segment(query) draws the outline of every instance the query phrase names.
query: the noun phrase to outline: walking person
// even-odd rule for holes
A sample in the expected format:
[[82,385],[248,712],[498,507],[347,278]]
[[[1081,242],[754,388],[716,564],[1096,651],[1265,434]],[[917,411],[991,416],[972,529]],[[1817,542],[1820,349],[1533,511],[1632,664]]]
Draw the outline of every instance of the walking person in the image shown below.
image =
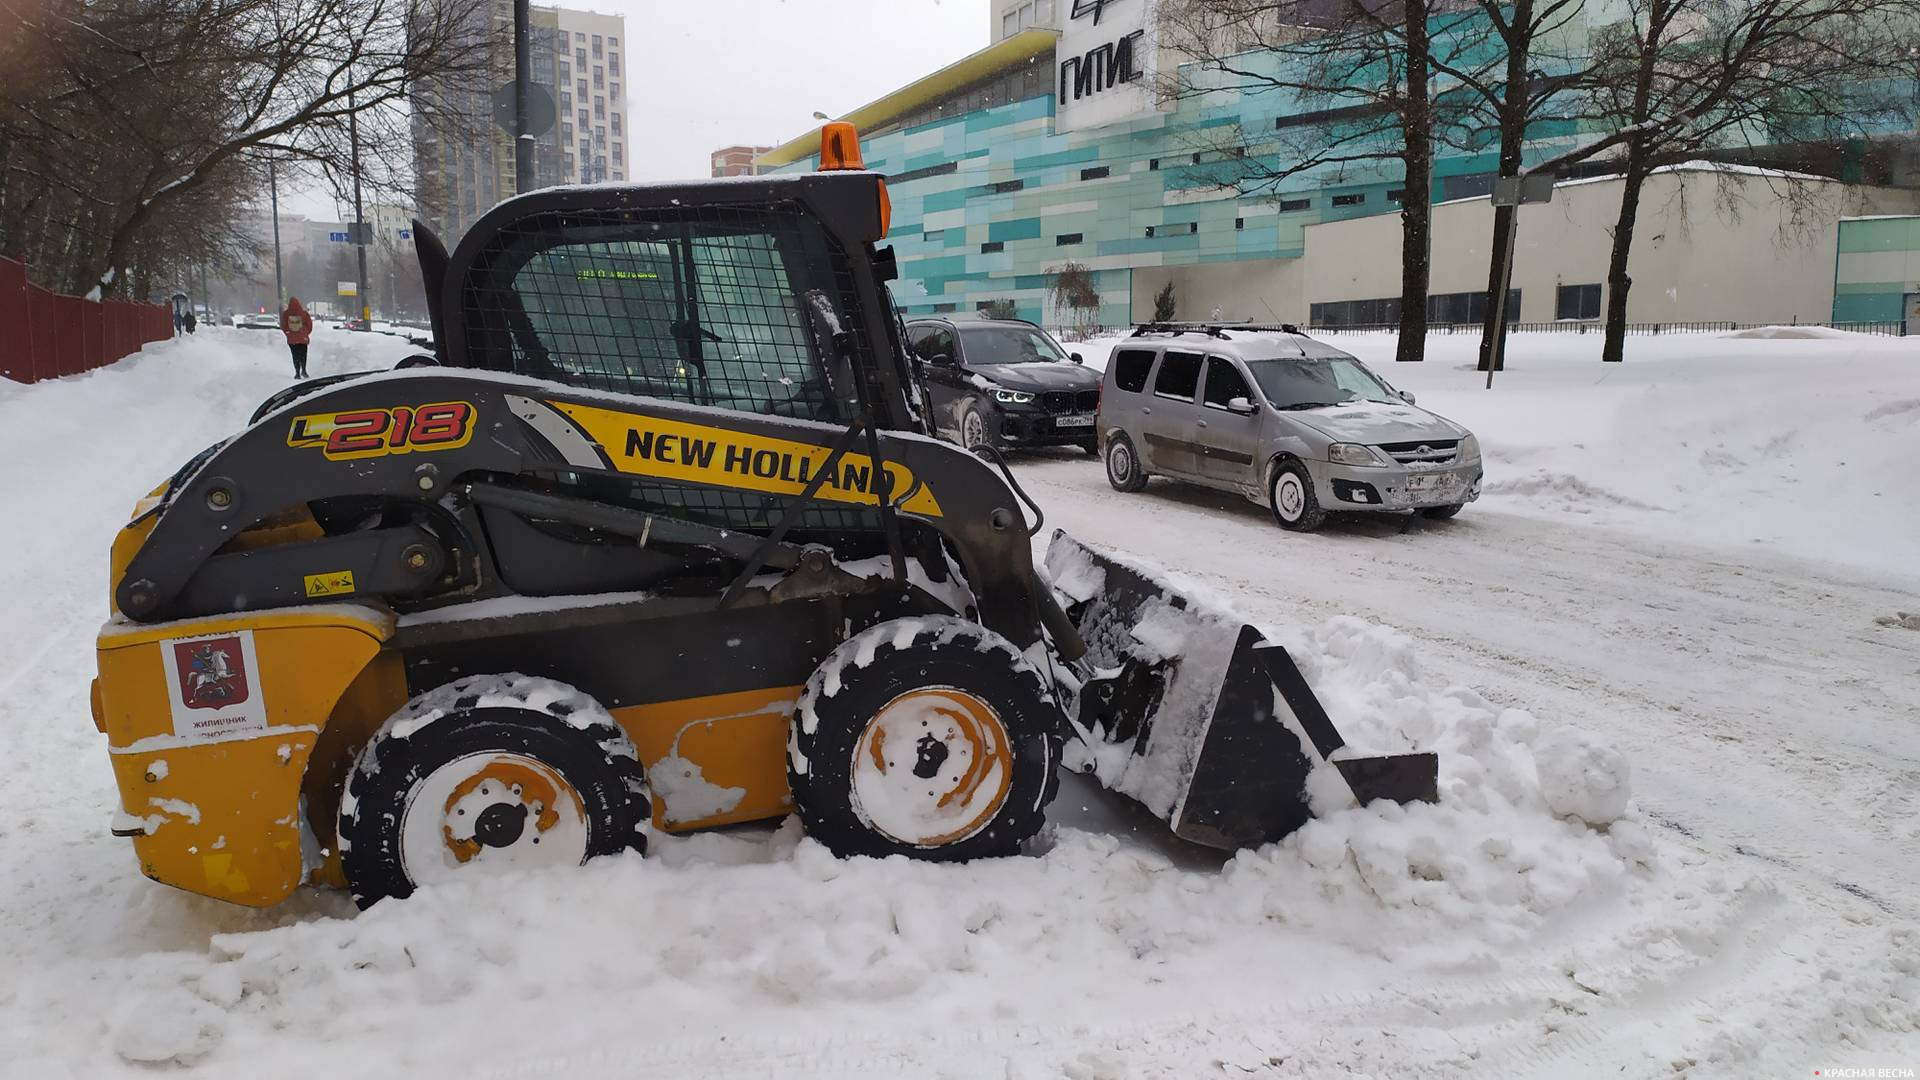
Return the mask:
[[290,297],[288,302],[280,317],[280,326],[287,339],[291,354],[296,378],[306,378],[308,346],[312,327],[311,318],[297,297]]

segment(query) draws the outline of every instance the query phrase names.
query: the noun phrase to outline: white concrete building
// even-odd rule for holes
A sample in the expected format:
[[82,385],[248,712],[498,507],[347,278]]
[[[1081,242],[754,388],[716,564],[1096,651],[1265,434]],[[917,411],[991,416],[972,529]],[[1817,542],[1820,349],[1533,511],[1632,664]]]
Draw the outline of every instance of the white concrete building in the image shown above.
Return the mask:
[[[1920,212],[1920,193],[1812,178],[1796,180],[1755,170],[1701,164],[1662,169],[1644,185],[1630,263],[1629,322],[1825,322],[1833,318],[1838,225],[1844,216]],[[1401,222],[1395,213],[1307,225],[1302,257],[1134,269],[1131,292],[1134,319],[1150,318],[1155,294],[1170,280],[1175,284],[1178,318],[1358,324],[1391,323],[1385,312],[1399,298]],[[1559,183],[1551,202],[1522,207],[1512,284],[1521,301],[1514,322],[1593,321],[1605,312],[1605,278],[1622,185],[1616,176]],[[1486,196],[1439,203],[1433,213],[1430,294],[1444,311],[1459,307],[1461,317],[1436,316],[1437,321],[1478,321],[1464,315],[1469,300],[1485,293],[1493,214]],[[1375,305],[1366,312],[1328,310],[1343,305]]]

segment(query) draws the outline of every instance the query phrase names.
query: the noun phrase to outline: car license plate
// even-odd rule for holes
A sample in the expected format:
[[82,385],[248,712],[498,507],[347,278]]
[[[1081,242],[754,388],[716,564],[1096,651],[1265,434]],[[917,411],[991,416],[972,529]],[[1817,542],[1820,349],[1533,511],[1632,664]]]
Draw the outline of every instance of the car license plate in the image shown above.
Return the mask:
[[1422,474],[1417,474],[1408,477],[1406,488],[1410,495],[1415,495],[1439,492],[1450,486],[1451,476],[1443,473]]
[[1090,427],[1094,425],[1095,417],[1091,414],[1060,415],[1053,420],[1056,427]]

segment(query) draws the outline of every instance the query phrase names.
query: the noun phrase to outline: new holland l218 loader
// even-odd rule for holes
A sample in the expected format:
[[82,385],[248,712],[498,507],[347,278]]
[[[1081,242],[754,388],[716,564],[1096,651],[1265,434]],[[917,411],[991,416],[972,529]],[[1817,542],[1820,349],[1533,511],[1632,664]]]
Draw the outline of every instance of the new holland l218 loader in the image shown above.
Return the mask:
[[828,125],[819,173],[535,191],[494,207],[449,254],[424,228],[417,235],[439,354],[384,372],[302,382],[266,402],[246,429],[194,457],[143,500],[112,546],[112,616],[99,634],[94,720],[107,737],[121,801],[113,832],[131,838],[145,875],[241,905],[273,905],[304,881],[345,886],[362,905],[475,869],[569,864],[644,847],[648,835],[798,814],[808,833],[838,853],[956,860],[1012,853],[1041,827],[1063,758],[1144,802],[1182,837],[1227,848],[1279,838],[1306,820],[1309,774],[1342,776],[1357,798],[1433,799],[1436,761],[1428,753],[1340,759],[1340,738],[1285,652],[1235,623],[1220,646],[1168,650],[1166,625],[1220,619],[1120,561],[1057,535],[1049,554],[1060,591],[1033,564],[1027,501],[1004,466],[927,436],[920,384],[883,283],[893,275],[884,178],[863,168],[852,128]]

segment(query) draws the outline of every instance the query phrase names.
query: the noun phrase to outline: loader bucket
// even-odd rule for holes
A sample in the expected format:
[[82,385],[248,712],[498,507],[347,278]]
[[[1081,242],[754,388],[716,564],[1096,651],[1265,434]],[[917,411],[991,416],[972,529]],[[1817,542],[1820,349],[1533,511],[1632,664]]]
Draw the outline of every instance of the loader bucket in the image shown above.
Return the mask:
[[1177,836],[1207,846],[1229,850],[1279,840],[1307,822],[1314,802],[1350,794],[1362,805],[1384,797],[1398,802],[1437,801],[1437,756],[1428,753],[1360,757],[1344,751],[1345,742],[1286,650],[1234,615],[1224,604],[1205,601],[1056,531],[1048,550],[1045,567],[1088,648],[1087,659],[1097,672],[1080,692],[1075,723],[1081,746],[1067,760],[1096,775],[1103,785],[1137,800],[1168,823]]

